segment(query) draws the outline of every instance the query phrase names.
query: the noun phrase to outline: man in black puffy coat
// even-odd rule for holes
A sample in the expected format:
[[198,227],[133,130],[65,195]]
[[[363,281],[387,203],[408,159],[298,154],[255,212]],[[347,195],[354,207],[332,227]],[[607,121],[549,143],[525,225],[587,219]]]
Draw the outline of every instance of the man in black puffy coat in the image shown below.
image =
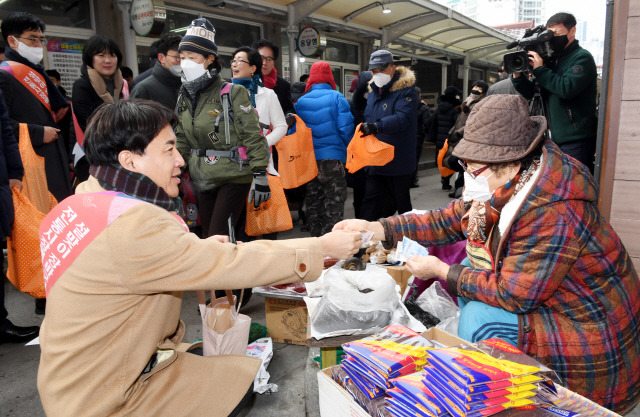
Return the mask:
[[[445,141],[449,137],[449,132],[455,123],[458,115],[456,107],[461,105],[460,97],[462,96],[462,92],[453,86],[448,86],[445,90],[444,94],[438,98],[438,105],[433,116],[429,121],[429,128],[428,132],[429,138],[435,142],[436,148],[435,156],[437,162],[437,157],[440,150],[444,147]],[[451,175],[446,177],[441,177],[442,189],[447,191],[452,189],[450,182]]]

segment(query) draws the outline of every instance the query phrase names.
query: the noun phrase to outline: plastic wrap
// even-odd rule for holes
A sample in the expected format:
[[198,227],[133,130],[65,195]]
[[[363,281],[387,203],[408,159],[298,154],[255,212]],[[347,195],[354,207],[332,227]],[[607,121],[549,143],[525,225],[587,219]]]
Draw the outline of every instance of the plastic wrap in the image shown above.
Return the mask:
[[[459,333],[457,332],[460,310],[449,294],[442,286],[439,281],[434,281],[432,285],[429,287],[417,298],[416,303],[422,310],[431,314],[438,318],[439,322],[435,326],[456,336]],[[414,289],[413,293],[417,292]]]

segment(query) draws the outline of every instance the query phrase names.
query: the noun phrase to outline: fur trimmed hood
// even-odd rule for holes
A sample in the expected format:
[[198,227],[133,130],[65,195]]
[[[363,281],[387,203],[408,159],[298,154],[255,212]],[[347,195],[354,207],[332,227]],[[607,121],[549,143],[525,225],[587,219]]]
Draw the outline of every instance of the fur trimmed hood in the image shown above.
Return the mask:
[[[415,86],[416,77],[414,72],[410,69],[404,66],[399,66],[395,68],[398,75],[398,77],[393,83],[389,89],[390,92],[398,91],[399,90],[410,87]],[[368,83],[369,87],[369,91],[372,91],[372,79]],[[395,73],[394,76],[395,79]]]

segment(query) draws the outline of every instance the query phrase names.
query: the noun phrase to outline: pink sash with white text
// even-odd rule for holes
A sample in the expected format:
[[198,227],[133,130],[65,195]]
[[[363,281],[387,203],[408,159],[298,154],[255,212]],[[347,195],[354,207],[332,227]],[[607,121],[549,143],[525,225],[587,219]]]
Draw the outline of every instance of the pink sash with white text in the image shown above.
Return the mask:
[[[63,273],[92,241],[99,235],[116,219],[130,208],[145,202],[125,194],[112,191],[106,191],[97,193],[79,194],[68,197],[52,209],[42,222],[39,229],[41,251],[45,289],[46,296]],[[188,227],[183,220],[176,215],[176,216],[188,232]]]

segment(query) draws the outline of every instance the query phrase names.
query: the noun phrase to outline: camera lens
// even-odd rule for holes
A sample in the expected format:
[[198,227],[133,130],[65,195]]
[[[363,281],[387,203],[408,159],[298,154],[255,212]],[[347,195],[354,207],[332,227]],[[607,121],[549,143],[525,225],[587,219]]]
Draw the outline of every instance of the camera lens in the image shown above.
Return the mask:
[[523,58],[522,56],[515,56],[513,59],[512,66],[513,64],[514,69],[522,69],[525,67],[526,63]]

